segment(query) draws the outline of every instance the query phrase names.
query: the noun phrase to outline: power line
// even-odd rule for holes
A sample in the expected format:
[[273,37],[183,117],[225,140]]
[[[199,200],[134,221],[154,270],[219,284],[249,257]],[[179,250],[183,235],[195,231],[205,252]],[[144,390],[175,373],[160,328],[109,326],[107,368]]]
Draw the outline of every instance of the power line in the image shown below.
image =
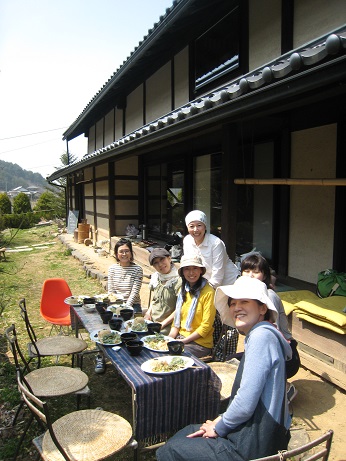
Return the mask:
[[14,149],[1,152],[0,151],[0,155],[11,152],[23,149],[26,149],[35,146],[51,142],[56,141],[56,138],[49,140],[34,144],[28,146],[24,146],[19,148]]
[[39,134],[45,133],[53,131],[61,130],[67,128],[65,127],[59,127],[61,128],[52,129],[44,131],[37,132],[26,134],[19,135],[5,138],[0,138],[0,141],[5,140],[13,139],[21,137],[29,136]]

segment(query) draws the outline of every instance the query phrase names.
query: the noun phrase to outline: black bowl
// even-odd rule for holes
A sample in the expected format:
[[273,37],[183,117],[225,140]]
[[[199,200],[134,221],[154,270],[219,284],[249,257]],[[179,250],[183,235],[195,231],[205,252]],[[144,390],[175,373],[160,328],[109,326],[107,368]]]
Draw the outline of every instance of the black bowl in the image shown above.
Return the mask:
[[154,335],[155,333],[159,333],[161,329],[161,324],[157,322],[147,323],[148,333],[150,335]]
[[138,340],[138,337],[136,333],[132,332],[126,332],[121,334],[121,339],[124,344],[125,344],[129,341]]
[[130,320],[133,316],[134,312],[133,309],[129,309],[125,308],[126,309],[121,309],[119,313],[120,313],[120,316],[124,319],[122,320],[126,321]]
[[95,305],[96,309],[98,312],[100,314],[105,312],[107,308],[107,303],[101,302],[97,302]]
[[131,340],[126,342],[126,346],[131,355],[136,356],[140,354],[142,350],[143,346],[143,341],[137,340]]
[[93,297],[89,297],[91,298],[84,298],[83,300],[83,304],[95,304],[95,298]]
[[169,351],[171,355],[181,355],[184,351],[184,344],[182,341],[174,340],[176,341],[171,341],[167,344]]
[[100,314],[102,320],[104,324],[106,324],[112,319],[113,315],[114,314],[110,311],[105,311]]
[[114,317],[110,319],[108,323],[110,328],[113,330],[120,331],[122,326],[123,322],[122,318],[121,318]]

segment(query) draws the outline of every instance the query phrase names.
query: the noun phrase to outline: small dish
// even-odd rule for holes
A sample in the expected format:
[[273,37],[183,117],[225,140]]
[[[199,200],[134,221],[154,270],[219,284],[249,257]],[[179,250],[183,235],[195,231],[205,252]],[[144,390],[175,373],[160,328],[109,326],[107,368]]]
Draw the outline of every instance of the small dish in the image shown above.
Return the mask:
[[83,304],[83,307],[86,312],[94,312],[96,309],[95,304]]

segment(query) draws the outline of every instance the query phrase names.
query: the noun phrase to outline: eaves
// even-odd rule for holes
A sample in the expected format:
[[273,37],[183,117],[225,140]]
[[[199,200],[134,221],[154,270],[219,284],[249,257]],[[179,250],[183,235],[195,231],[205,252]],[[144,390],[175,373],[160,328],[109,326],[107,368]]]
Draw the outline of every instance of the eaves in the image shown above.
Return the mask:
[[[231,123],[240,119],[244,120],[271,113],[278,110],[286,110],[298,106],[310,98],[316,99],[326,97],[326,90],[332,94],[338,92],[345,92],[346,76],[346,32],[344,28],[313,43],[309,46],[289,53],[255,71],[235,80],[228,85],[216,90],[212,93],[190,102],[176,110],[140,128],[107,146],[87,155],[77,162],[55,172],[47,180],[52,181],[91,165],[105,161],[116,156],[127,155],[140,151],[149,146],[155,149],[155,144],[183,134],[221,123]],[[318,93],[320,88],[325,88],[323,95]],[[305,97],[299,102],[300,95]]]

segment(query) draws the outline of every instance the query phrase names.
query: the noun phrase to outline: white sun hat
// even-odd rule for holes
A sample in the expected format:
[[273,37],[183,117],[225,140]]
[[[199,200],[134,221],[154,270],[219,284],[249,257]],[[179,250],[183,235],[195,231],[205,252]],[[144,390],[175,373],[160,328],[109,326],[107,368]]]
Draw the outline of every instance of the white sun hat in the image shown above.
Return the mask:
[[180,262],[180,266],[178,270],[179,275],[182,276],[182,269],[185,267],[191,267],[189,266],[200,267],[202,270],[202,275],[206,274],[206,269],[201,258],[197,255],[193,254],[182,255]]
[[188,226],[191,222],[196,221],[202,222],[206,227],[207,225],[207,218],[205,213],[199,210],[193,210],[186,215],[185,220],[186,226]]
[[268,296],[268,291],[265,283],[257,279],[245,276],[242,276],[237,279],[233,285],[229,285],[221,286],[216,289],[214,304],[220,315],[222,323],[231,326],[235,328],[235,326],[228,303],[228,298],[237,299],[254,299],[266,304],[270,314],[270,322],[275,323],[278,315],[276,308]]

